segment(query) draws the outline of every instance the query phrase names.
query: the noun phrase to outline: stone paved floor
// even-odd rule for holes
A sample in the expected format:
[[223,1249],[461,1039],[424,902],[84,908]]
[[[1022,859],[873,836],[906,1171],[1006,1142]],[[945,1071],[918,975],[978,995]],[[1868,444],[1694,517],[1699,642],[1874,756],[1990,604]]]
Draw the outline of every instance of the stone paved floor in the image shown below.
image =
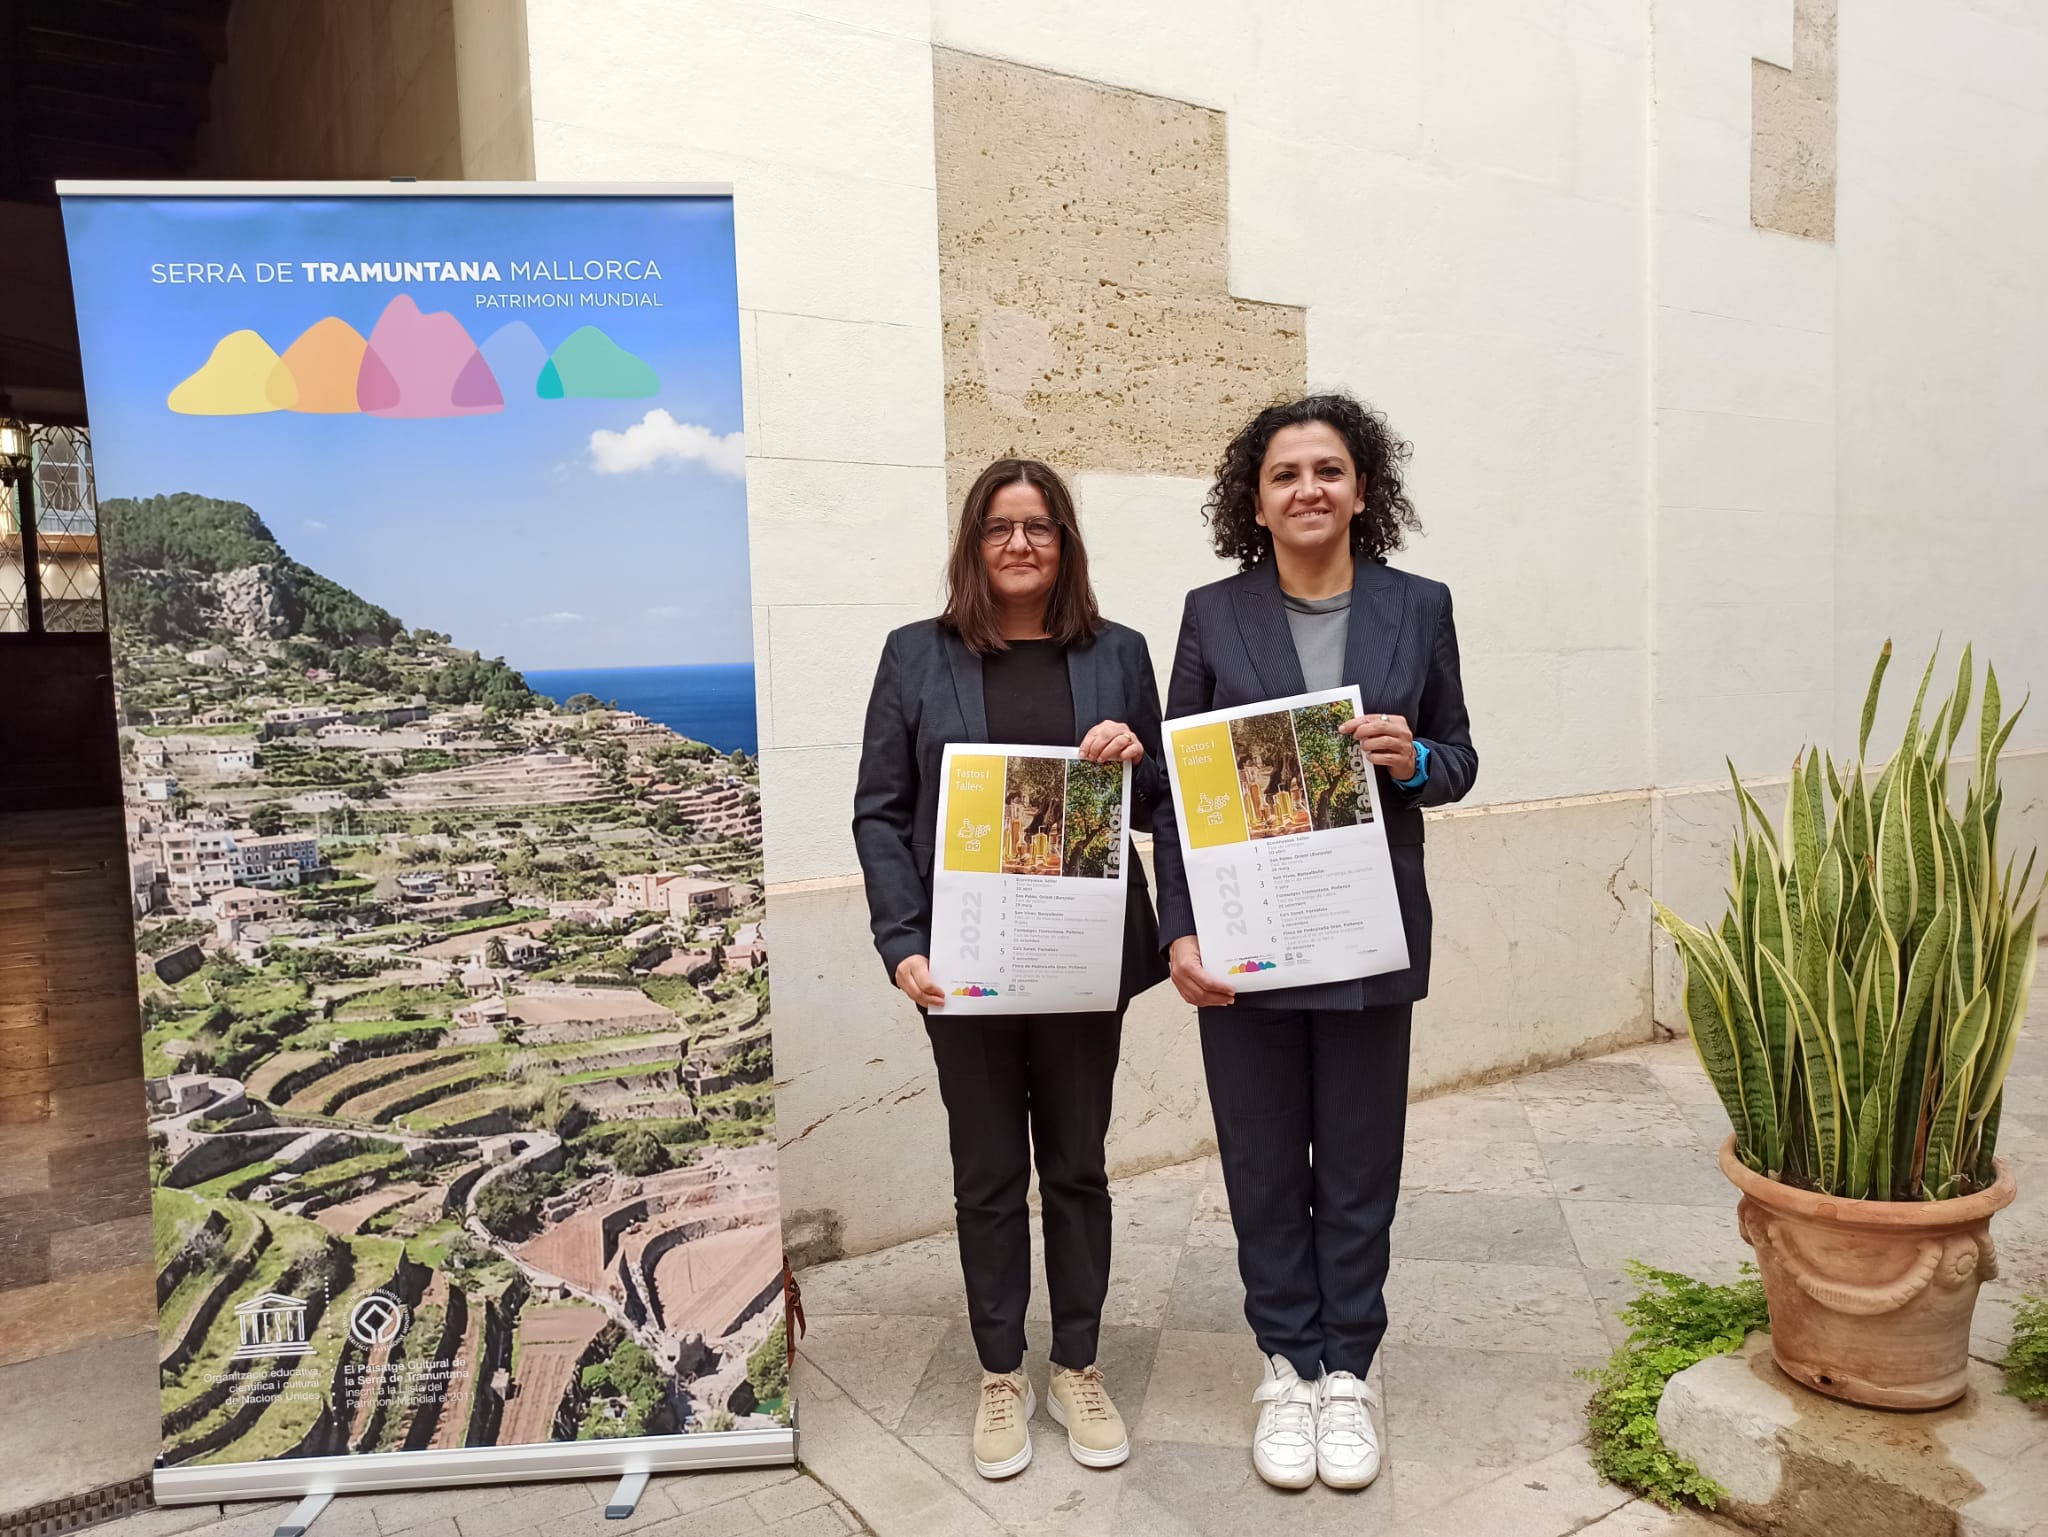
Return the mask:
[[[1586,1386],[1574,1376],[1622,1339],[1623,1262],[1631,1257],[1705,1277],[1729,1277],[1746,1254],[1733,1228],[1734,1195],[1713,1160],[1726,1124],[1684,1041],[1644,1047],[1412,1106],[1389,1297],[1392,1323],[1374,1382],[1385,1398],[1386,1473],[1367,1492],[1282,1494],[1258,1483],[1247,1457],[1258,1358],[1243,1324],[1232,1233],[1215,1161],[1201,1160],[1117,1182],[1117,1237],[1101,1361],[1134,1433],[1134,1456],[1122,1470],[1082,1470],[1042,1412],[1034,1427],[1035,1462],[1017,1479],[991,1485],[972,1473],[967,1432],[978,1371],[965,1325],[953,1238],[945,1234],[808,1270],[802,1278],[810,1325],[797,1368],[805,1473],[753,1471],[657,1479],[633,1523],[604,1523],[601,1482],[357,1497],[336,1502],[315,1537],[601,1537],[630,1530],[680,1537],[762,1532],[794,1537],[867,1529],[886,1537],[1085,1537],[1252,1533],[1279,1521],[1291,1537],[1326,1531],[1418,1537],[1703,1534],[1721,1529],[1703,1517],[1674,1518],[1597,1483],[1581,1446]],[[2041,989],[2008,1092],[2002,1146],[2018,1169],[2023,1199],[1995,1225],[2005,1270],[1980,1298],[1976,1354],[1999,1359],[2019,1292],[2048,1282],[2048,988]],[[265,1537],[283,1505],[150,1512],[117,1525],[117,1537]],[[1048,1344],[1042,1278],[1034,1296],[1032,1348]],[[1043,1394],[1043,1354],[1030,1367]]]

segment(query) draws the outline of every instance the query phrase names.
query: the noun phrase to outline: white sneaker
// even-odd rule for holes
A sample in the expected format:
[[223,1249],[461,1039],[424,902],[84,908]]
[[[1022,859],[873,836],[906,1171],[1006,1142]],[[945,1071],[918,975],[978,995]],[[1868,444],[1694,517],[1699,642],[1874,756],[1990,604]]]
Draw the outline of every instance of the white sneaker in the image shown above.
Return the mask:
[[1354,1373],[1326,1371],[1317,1385],[1315,1459],[1318,1474],[1325,1485],[1340,1489],[1359,1489],[1372,1483],[1380,1470],[1381,1455],[1371,1411],[1378,1406],[1377,1396]]
[[1294,1489],[1309,1487],[1316,1479],[1318,1466],[1316,1424],[1317,1386],[1301,1379],[1286,1357],[1276,1354],[1267,1359],[1264,1379],[1254,1393],[1254,1401],[1261,1405],[1253,1446],[1253,1464],[1260,1477],[1271,1486]]

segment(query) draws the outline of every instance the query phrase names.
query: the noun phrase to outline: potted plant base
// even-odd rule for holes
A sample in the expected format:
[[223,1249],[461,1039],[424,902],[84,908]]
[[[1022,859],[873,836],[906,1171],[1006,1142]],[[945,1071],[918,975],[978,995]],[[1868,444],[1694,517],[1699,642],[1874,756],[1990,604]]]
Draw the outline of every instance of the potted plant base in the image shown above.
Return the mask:
[[1773,1355],[1783,1371],[1815,1391],[1873,1408],[1930,1410],[1965,1394],[1971,1318],[1981,1283],[1996,1274],[1990,1220],[2017,1195],[2011,1168],[1995,1157],[2003,1096],[2035,972],[2042,886],[1999,854],[1999,753],[2018,716],[2002,717],[1995,672],[1986,675],[1974,766],[1959,809],[1949,790],[1950,761],[1973,696],[1970,651],[1964,650],[1954,694],[1921,729],[1931,659],[1907,719],[1902,747],[1872,780],[1865,757],[1890,644],[1871,677],[1852,763],[1815,753],[1794,762],[1781,833],[1735,776],[1738,814],[1727,911],[1713,928],[1693,925],[1658,903],[1655,912],[1684,960],[1688,1032],[1734,1129],[1720,1151],[1721,1168],[1740,1191],[1740,1235],[1754,1248],[1771,1315]]
[[1919,1202],[1852,1200],[1803,1190],[1753,1173],[1736,1156],[1732,1134],[1720,1149],[1721,1168],[1742,1193],[1737,1215],[1742,1238],[1755,1250],[1770,1310],[1773,1357],[1784,1372],[1817,1392],[1858,1404],[1889,1409],[1934,1409],[1954,1402],[1965,1393],[1972,1316],[1980,1285],[1998,1274],[1989,1219],[2017,1196],[2011,1168],[2000,1159],[1997,1179],[1989,1188],[1955,1199]]

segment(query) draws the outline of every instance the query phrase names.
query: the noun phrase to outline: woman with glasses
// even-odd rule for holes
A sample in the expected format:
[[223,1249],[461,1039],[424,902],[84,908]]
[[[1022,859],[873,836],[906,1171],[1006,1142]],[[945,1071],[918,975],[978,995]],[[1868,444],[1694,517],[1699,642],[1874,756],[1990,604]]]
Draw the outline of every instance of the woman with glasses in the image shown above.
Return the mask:
[[[1052,1330],[1049,1408],[1082,1465],[1113,1468],[1129,1456],[1128,1438],[1095,1358],[1110,1264],[1111,1208],[1104,1155],[1123,1013],[1131,998],[1167,976],[1148,885],[1135,858],[1130,863],[1119,1005],[1113,1012],[947,1018],[929,963],[932,870],[942,755],[947,743],[986,742],[1075,747],[1088,759],[1131,765],[1133,826],[1145,830],[1167,790],[1159,749],[1160,710],[1148,648],[1139,633],[1100,617],[1071,496],[1056,472],[1036,461],[1005,459],[988,466],[970,490],[952,548],[944,612],[888,636],[868,707],[853,820],[876,946],[891,980],[923,1014],[949,1124],[960,1253],[971,1329],[984,1372],[972,1432],[974,1465],[985,1478],[1009,1477],[1029,1464],[1036,1395],[1023,1370],[1031,1262],[1026,1198],[1034,1152],[1039,1176]],[[1026,841],[1044,812],[1025,802],[1006,807],[1006,825]]]

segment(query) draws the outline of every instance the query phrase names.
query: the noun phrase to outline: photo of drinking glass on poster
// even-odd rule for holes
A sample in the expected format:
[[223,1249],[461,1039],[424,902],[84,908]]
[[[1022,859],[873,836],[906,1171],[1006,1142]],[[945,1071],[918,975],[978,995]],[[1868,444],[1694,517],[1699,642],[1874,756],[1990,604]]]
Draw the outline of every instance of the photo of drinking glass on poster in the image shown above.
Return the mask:
[[1004,833],[1001,874],[1060,876],[1063,869],[1066,764],[1062,759],[1012,756],[1007,761],[1004,797]]
[[1308,832],[1311,827],[1292,715],[1283,711],[1239,718],[1229,725],[1250,836],[1254,840]]

